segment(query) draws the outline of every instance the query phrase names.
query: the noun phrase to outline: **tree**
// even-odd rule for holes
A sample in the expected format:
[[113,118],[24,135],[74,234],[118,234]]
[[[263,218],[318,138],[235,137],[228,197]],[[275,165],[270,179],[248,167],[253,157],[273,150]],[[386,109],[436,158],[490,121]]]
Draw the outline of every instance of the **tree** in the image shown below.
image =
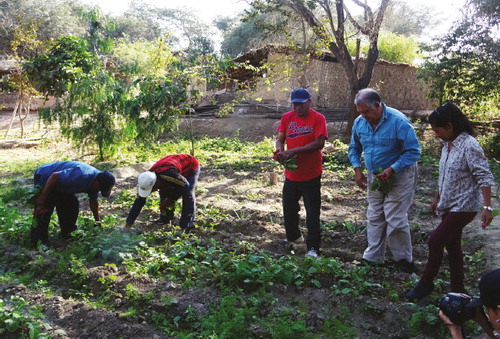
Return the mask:
[[19,24],[15,29],[11,43],[12,57],[18,66],[14,72],[9,75],[9,81],[17,93],[17,97],[10,124],[5,134],[5,139],[8,136],[16,116],[18,117],[20,123],[21,133],[21,138],[24,138],[24,122],[30,114],[32,98],[37,95],[37,91],[33,87],[31,83],[28,79],[24,71],[20,66],[22,59],[20,55],[31,52],[39,47],[41,43],[37,38],[37,31],[39,26],[39,22],[30,21],[26,21]]
[[163,35],[162,29],[158,21],[157,10],[146,4],[141,1],[132,1],[129,8],[122,16],[114,17],[115,29],[110,35],[115,39],[124,38],[131,42],[144,41],[153,41],[157,38]]
[[270,45],[288,45],[299,46],[305,50],[314,48],[317,40],[312,31],[306,28],[304,20],[299,17],[286,17],[280,13],[273,12],[269,13],[263,13],[239,20],[235,25],[236,20],[228,23],[226,19],[216,22],[216,26],[223,31],[224,40],[221,45],[221,53],[223,56],[236,57],[252,49],[258,49]]
[[[74,1],[42,0],[0,0],[0,51],[5,55],[12,54],[11,43],[14,39],[14,34],[22,23],[38,22],[37,39],[43,43],[38,48],[44,48],[50,40],[56,39],[62,35],[68,35],[83,36],[85,33],[85,23],[80,19],[79,12],[85,8]],[[20,54],[20,57],[27,58],[32,57],[39,49],[30,51],[31,54]]]
[[409,37],[414,36],[421,36],[425,30],[432,29],[436,24],[432,19],[431,10],[429,7],[423,6],[418,2],[412,2],[411,5],[407,2],[403,0],[395,0],[390,2],[386,10],[381,28],[382,30]]
[[[420,51],[420,46],[415,36],[407,36],[381,30],[378,44],[379,50],[379,58],[387,61],[414,64],[418,58],[421,58]],[[370,46],[361,42],[360,47],[360,55],[367,55]],[[351,54],[355,55],[357,46],[355,42],[350,42],[348,47]]]
[[52,96],[60,98],[66,94],[70,85],[80,81],[94,70],[99,64],[99,59],[90,52],[88,44],[84,39],[73,36],[63,36],[57,40],[47,53],[40,54],[24,62],[23,69],[31,80],[35,88],[46,96]]
[[[346,133],[350,133],[353,122],[357,114],[353,101],[356,94],[359,90],[368,86],[372,76],[375,63],[379,55],[378,44],[379,33],[385,11],[390,0],[381,0],[379,8],[375,11],[364,2],[357,0],[351,0],[364,11],[363,21],[356,21],[343,0],[332,1],[328,0],[255,0],[251,2],[255,14],[273,11],[277,11],[288,17],[294,14],[300,16],[304,21],[311,28],[318,39],[338,60],[344,70],[350,84],[351,97],[350,104],[350,115]],[[350,38],[346,26],[347,20],[351,23],[359,36],[364,36],[369,44],[368,52],[362,70],[358,57],[353,58],[348,49],[348,42]]]
[[182,50],[189,54],[193,52],[195,55],[201,53],[213,53],[213,42],[211,38],[211,28],[205,24],[188,9],[157,9],[157,20],[166,32],[171,33],[172,41],[172,48],[179,50]]
[[500,110],[500,94],[498,90],[500,83],[500,49],[498,33],[500,20],[500,5],[499,1],[481,0],[470,0],[461,20],[457,22],[451,32],[439,39],[435,45],[429,47],[429,51],[435,53],[430,55],[425,64],[422,75],[426,80],[432,83],[432,89],[430,96],[441,101],[452,100],[473,118],[478,118],[485,114],[492,117],[497,116]]

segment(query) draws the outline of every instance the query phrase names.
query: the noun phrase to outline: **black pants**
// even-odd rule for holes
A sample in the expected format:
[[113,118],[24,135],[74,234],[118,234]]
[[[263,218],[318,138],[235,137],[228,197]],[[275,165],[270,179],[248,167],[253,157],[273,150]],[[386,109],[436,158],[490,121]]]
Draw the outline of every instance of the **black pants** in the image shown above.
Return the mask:
[[286,178],[283,188],[283,197],[282,199],[284,215],[284,221],[287,239],[289,241],[293,241],[299,238],[301,235],[299,228],[299,214],[300,208],[299,201],[302,196],[306,212],[306,224],[308,231],[306,239],[307,250],[313,248],[317,251],[319,251],[321,243],[320,221],[321,199],[321,176],[318,177],[307,181],[292,181]]
[[35,215],[37,223],[37,225],[31,229],[31,238],[33,243],[36,244],[39,240],[43,243],[46,243],[48,239],[48,229],[51,216],[55,208],[57,213],[61,230],[61,236],[65,238],[69,237],[71,233],[77,229],[76,223],[79,211],[79,203],[77,197],[73,194],[67,194],[52,192],[47,199],[45,207],[48,210],[44,213]]

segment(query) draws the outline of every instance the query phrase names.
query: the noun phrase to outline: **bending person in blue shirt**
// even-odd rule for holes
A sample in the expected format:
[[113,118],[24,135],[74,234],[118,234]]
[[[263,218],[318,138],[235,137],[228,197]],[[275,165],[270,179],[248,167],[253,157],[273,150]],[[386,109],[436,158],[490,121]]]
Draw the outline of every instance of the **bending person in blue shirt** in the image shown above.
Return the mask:
[[77,229],[76,222],[79,211],[79,203],[75,193],[87,193],[89,197],[89,207],[96,221],[100,221],[99,208],[97,199],[99,190],[103,197],[109,197],[111,190],[115,183],[115,178],[112,173],[106,171],[102,172],[91,166],[81,162],[71,161],[62,161],[60,162],[48,163],[37,168],[34,176],[34,185],[41,188],[41,192],[37,197],[35,203],[35,213],[36,223],[31,231],[31,239],[34,246],[40,241],[47,246],[48,238],[48,228],[51,216],[55,207],[59,220],[62,237],[66,238],[70,236],[71,232]]
[[[363,255],[363,261],[370,263],[382,263],[385,259],[386,244],[390,249],[397,267],[403,272],[412,272],[416,269],[413,262],[411,238],[407,212],[412,202],[416,186],[417,172],[417,167],[416,163],[420,156],[420,148],[414,128],[408,118],[402,113],[385,105],[376,90],[368,88],[359,91],[355,98],[355,106],[360,115],[354,122],[348,155],[355,172],[355,181],[360,188],[367,189],[368,208],[367,213],[368,224],[367,231],[368,245]],[[361,157],[362,153],[367,171],[367,177],[363,172],[361,165]],[[381,185],[372,185],[375,179]]]

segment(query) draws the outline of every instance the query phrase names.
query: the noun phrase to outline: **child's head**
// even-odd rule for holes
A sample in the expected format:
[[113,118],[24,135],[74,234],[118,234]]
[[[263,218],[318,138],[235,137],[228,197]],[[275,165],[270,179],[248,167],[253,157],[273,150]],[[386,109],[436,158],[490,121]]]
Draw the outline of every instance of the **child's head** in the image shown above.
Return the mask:
[[432,112],[428,118],[428,122],[430,123],[432,127],[445,128],[451,125],[454,135],[457,136],[463,132],[465,132],[473,136],[475,133],[473,125],[457,106],[450,102],[448,102],[443,105],[437,108]]

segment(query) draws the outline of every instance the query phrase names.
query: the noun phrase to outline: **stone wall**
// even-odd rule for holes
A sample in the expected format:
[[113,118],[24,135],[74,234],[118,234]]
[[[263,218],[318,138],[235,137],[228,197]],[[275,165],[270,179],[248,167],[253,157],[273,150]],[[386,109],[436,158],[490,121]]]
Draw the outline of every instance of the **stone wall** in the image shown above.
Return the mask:
[[[270,52],[267,61],[275,66],[257,82],[255,97],[260,99],[264,102],[271,102],[286,106],[289,101],[289,94],[291,89],[299,87],[306,87],[312,92],[314,105],[318,107],[327,107],[332,108],[347,107],[350,99],[349,84],[343,68],[338,62],[322,60],[312,58],[305,60],[299,55]],[[403,110],[433,110],[437,103],[425,98],[428,87],[423,81],[417,78],[417,68],[407,64],[378,61],[375,67],[370,87],[377,89],[388,106]]]

